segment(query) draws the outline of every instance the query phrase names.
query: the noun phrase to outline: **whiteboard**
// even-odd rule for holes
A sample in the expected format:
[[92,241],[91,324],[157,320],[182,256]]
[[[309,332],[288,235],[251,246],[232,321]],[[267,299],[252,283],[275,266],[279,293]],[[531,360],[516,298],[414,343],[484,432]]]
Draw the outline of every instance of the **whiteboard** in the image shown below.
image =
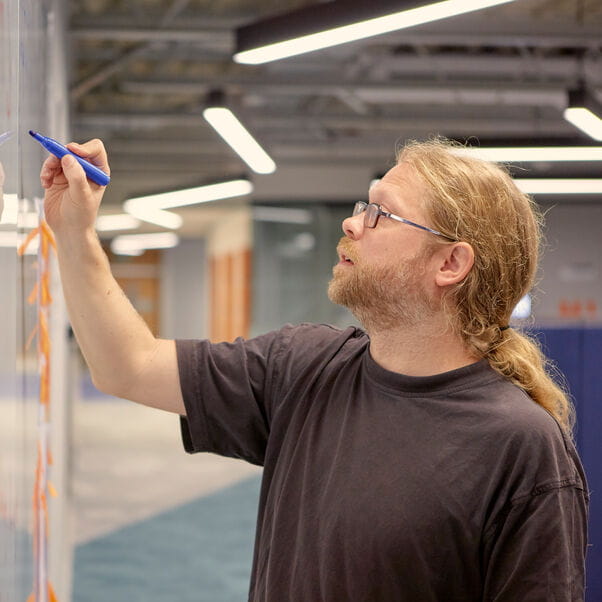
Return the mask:
[[35,341],[27,350],[25,342],[37,323],[36,307],[27,303],[27,297],[37,278],[35,252],[18,258],[17,247],[32,227],[36,218],[36,199],[41,193],[38,176],[43,154],[28,138],[27,129],[45,130],[47,125],[45,91],[47,10],[39,0],[0,0],[0,209],[0,375],[0,602],[25,601],[33,589],[33,559],[31,535],[32,513],[32,492],[36,462],[36,448],[39,380],[37,372],[37,354]]

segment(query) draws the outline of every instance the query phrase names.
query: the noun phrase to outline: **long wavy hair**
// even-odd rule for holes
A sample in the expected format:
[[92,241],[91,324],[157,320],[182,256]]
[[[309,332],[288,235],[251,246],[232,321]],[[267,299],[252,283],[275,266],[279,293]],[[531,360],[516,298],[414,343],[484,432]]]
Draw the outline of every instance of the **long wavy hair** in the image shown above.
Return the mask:
[[398,153],[398,162],[410,163],[429,190],[424,206],[432,226],[449,237],[470,243],[475,253],[474,266],[464,280],[449,291],[444,300],[451,328],[462,336],[469,348],[479,356],[488,360],[492,368],[527,392],[530,397],[549,412],[571,437],[574,423],[574,409],[560,374],[543,353],[537,341],[524,332],[513,328],[505,328],[517,303],[534,286],[542,238],[541,230],[542,216],[533,200],[520,191],[505,167],[468,156],[457,151],[463,147],[444,139],[439,138],[423,142],[410,141]]

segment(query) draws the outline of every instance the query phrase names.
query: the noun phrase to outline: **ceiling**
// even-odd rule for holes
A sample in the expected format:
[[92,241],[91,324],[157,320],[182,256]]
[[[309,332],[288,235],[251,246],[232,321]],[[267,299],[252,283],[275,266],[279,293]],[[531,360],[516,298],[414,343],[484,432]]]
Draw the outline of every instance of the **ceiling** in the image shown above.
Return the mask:
[[[512,140],[525,144],[541,142],[592,143],[562,118],[567,90],[584,80],[602,98],[602,2],[598,0],[522,0],[462,16],[260,66],[238,65],[232,61],[236,27],[279,12],[315,3],[318,19],[321,3],[289,0],[73,0],[70,5],[71,107],[72,139],[102,138],[109,150],[113,178],[105,197],[106,211],[131,196],[190,186],[247,172],[246,166],[204,121],[201,114],[208,91],[222,89],[234,111],[275,159],[279,169],[272,175],[254,176],[258,197],[291,199],[302,198],[312,174],[327,173],[338,174],[320,188],[320,194],[340,199],[351,194],[345,173],[375,174],[391,164],[396,145],[404,140],[438,134],[461,139],[469,137],[483,145]],[[592,164],[531,164],[533,175],[593,175]]]

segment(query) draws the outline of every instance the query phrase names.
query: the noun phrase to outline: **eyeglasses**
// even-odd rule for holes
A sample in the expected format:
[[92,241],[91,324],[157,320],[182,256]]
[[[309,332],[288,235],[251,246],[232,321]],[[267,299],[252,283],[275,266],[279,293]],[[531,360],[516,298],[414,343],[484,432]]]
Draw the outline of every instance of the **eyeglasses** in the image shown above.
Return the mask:
[[375,228],[378,222],[380,216],[386,217],[420,229],[441,237],[452,242],[456,242],[456,240],[438,231],[416,223],[383,210],[380,205],[373,203],[367,203],[363,201],[360,201],[355,203],[352,216],[356,216],[364,212],[364,227],[371,228]]

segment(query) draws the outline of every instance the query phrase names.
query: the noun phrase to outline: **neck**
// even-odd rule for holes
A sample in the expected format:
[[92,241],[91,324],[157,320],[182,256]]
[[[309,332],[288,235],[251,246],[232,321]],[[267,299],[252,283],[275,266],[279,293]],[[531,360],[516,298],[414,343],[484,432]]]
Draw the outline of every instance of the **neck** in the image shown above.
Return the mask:
[[388,370],[410,376],[429,376],[453,370],[477,362],[480,358],[469,350],[460,336],[452,332],[445,322],[442,316],[432,316],[431,321],[412,326],[405,326],[395,329],[378,330],[373,328],[367,329],[370,339],[370,353],[373,359],[382,367]]

